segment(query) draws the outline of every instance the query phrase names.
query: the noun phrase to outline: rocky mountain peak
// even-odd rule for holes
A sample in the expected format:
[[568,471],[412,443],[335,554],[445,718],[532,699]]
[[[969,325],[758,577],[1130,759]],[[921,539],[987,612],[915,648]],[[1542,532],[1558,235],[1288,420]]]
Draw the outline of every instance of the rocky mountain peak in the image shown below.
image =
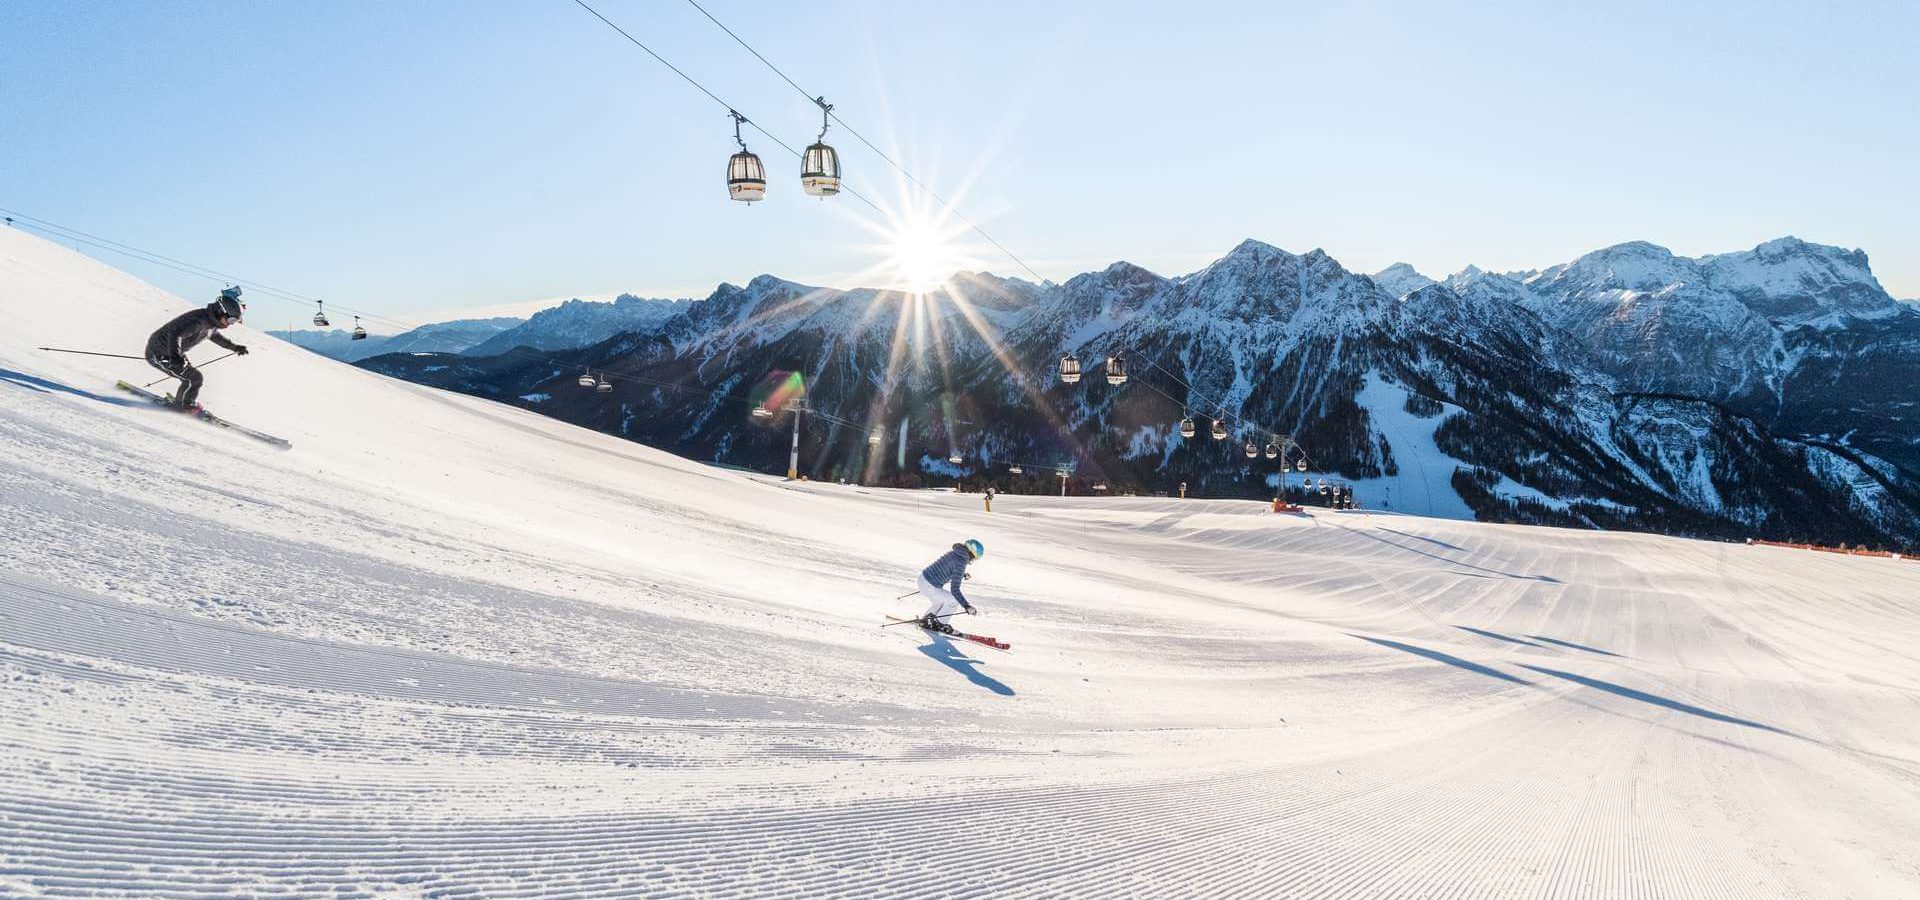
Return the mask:
[[1403,297],[1414,291],[1436,283],[1435,280],[1419,272],[1411,264],[1400,262],[1391,265],[1370,276],[1378,285],[1397,297]]

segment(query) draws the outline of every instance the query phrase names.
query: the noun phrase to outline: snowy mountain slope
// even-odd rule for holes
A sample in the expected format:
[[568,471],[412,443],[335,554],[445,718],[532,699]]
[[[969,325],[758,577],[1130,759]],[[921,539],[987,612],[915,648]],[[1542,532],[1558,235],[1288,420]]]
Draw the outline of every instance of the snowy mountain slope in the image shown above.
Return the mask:
[[1645,241],[1618,245],[1545,270],[1528,279],[1533,307],[1552,323],[1580,337],[1612,364],[1609,369],[1634,389],[1678,393],[1760,407],[1781,402],[1782,383],[1798,358],[1791,346],[1795,331],[1821,331],[1905,314],[1873,278],[1864,253],[1809,243],[1788,237],[1763,244],[1750,251],[1686,259]]
[[461,351],[474,356],[498,355],[522,346],[542,350],[558,350],[594,345],[623,332],[649,332],[688,307],[691,301],[642,298],[622,293],[612,302],[589,301],[574,299],[536,313],[524,322]]
[[354,362],[384,353],[408,352],[459,353],[523,322],[520,318],[504,317],[500,318],[455,320],[424,325],[396,335],[370,335],[358,341],[353,340],[351,331],[346,329],[319,330],[305,329],[267,331],[273,336],[333,359]]
[[[37,345],[126,348],[186,303],[49,243],[0,231],[0,463],[0,890],[10,896],[1042,896],[1905,897],[1920,889],[1912,833],[1920,829],[1920,725],[1913,719],[1920,564],[1658,538],[1374,514],[1275,515],[1244,501],[1004,497],[989,515],[966,495],[790,483],[712,468],[520,410],[398,382],[235,330],[256,352],[209,370],[208,405],[295,441],[284,453],[127,400],[109,387],[141,364],[42,353]],[[964,624],[1014,642],[1008,655],[876,626],[921,565],[962,535],[989,546],[966,590],[988,613]]]

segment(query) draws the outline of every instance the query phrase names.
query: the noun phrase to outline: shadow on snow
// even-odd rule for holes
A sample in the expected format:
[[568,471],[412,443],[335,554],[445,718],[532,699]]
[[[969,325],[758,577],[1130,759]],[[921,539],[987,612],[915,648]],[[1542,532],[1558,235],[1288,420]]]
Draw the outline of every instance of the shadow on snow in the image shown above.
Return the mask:
[[920,652],[962,674],[972,683],[1002,696],[1012,696],[1016,693],[1011,687],[981,672],[978,667],[985,664],[981,661],[964,655],[954,643],[944,636],[931,635],[931,642],[918,648]]
[[1487,630],[1469,626],[1455,625],[1455,628],[1481,636],[1515,644],[1534,647],[1541,647],[1541,645],[1528,640],[1508,636]]
[[1555,638],[1538,635],[1529,635],[1529,637],[1537,641],[1542,641],[1559,646],[1617,658],[1625,658],[1620,654]]
[[[1799,737],[1793,732],[1760,722],[1737,717],[1599,679],[1547,667],[1515,662],[1519,667],[1628,699],[1715,721],[1738,725],[1792,737]],[[1448,654],[1396,641],[1348,633],[1353,637],[1378,645],[1514,684],[1537,686],[1534,682],[1523,680],[1486,666]],[[1474,633],[1522,643],[1526,642],[1463,626],[1454,626]]]
[[0,369],[0,382],[8,383],[41,393],[63,392],[110,405],[130,407],[150,405],[143,402],[129,400],[125,398],[102,396],[64,384],[11,370]]
[[1349,633],[1349,635],[1374,644],[1425,658],[1489,677],[1520,685],[1531,685],[1532,683],[1486,666],[1448,654],[1386,639],[1367,637]]
[[[1347,529],[1354,533],[1398,549],[1435,560],[1494,575],[1521,580],[1530,580],[1560,585],[1559,579],[1544,575],[1527,575],[1503,571],[1454,559],[1357,529]],[[1396,534],[1403,534],[1389,529],[1380,529]],[[1432,540],[1416,536],[1408,535],[1420,540]]]
[[1523,668],[1630,699],[1716,721],[1724,722],[1795,737],[1791,732],[1767,724],[1728,715],[1598,679],[1536,665],[1518,664]]

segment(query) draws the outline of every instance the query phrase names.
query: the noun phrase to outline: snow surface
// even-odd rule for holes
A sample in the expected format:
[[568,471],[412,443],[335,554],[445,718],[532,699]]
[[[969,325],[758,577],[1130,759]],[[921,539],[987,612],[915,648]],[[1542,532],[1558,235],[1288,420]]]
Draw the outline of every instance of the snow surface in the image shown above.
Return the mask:
[[[988,515],[974,496],[797,483],[708,467],[502,405],[398,382],[235,328],[254,354],[207,369],[209,408],[294,441],[286,452],[131,401],[112,381],[152,378],[140,362],[47,354],[38,345],[130,352],[185,302],[45,241],[0,232],[0,659],[0,895],[439,897],[1910,897],[1920,894],[1920,562],[1359,512],[1279,516],[1246,502],[1002,496]],[[1010,654],[880,625],[925,562],[970,535],[988,546],[967,592],[987,613],[962,624],[1013,642]],[[1420,446],[1415,422],[1392,422],[1396,456]]]
[[[1356,497],[1380,506],[1387,497],[1393,510],[1417,515],[1471,520],[1475,515],[1451,484],[1453,472],[1471,465],[1444,453],[1437,445],[1435,433],[1446,417],[1463,412],[1458,406],[1437,400],[1443,411],[1430,417],[1417,416],[1406,409],[1409,391],[1382,378],[1378,373],[1369,372],[1355,402],[1366,409],[1375,430],[1386,438],[1398,471],[1394,474],[1362,479],[1332,478],[1354,486]],[[1307,471],[1307,478],[1327,477]]]

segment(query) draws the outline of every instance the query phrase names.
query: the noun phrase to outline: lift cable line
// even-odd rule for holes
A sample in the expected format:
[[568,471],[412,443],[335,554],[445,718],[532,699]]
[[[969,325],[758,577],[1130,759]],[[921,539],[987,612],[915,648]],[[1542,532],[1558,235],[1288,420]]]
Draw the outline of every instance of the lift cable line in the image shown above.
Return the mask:
[[[738,108],[728,103],[698,81],[676,66],[582,0],[572,0],[579,6],[587,11],[617,33],[679,76],[718,104],[738,121],[750,126],[797,158],[805,162],[806,154],[782,140],[751,119],[737,112]],[[842,181],[839,185],[839,189],[855,197],[883,216],[887,213],[877,204]],[[813,102],[815,98],[809,97],[809,101]]]
[[[40,232],[54,238],[73,241],[128,256],[186,274],[244,286],[274,299],[302,305],[322,302],[317,298],[265,285],[256,281],[82,231],[14,210],[0,207],[0,212],[13,217],[13,225]],[[656,387],[693,392],[700,395],[715,396],[718,392],[689,385],[647,378],[613,369],[601,370],[602,377],[618,371],[621,379]],[[419,324],[380,315],[364,309],[352,309],[336,303],[334,309],[355,314],[357,319],[377,321],[409,329],[423,327]],[[579,365],[528,347],[516,347],[501,355],[515,354],[529,360],[569,367]],[[826,419],[841,424],[837,417],[815,413]]]
[[[828,107],[825,114],[880,158],[891,166],[916,187],[940,203],[946,212],[962,222],[1040,282],[1047,280],[1022,259],[990,235],[980,226],[959,212],[956,205],[924,182],[868,139]],[[695,0],[687,2],[781,78],[810,102],[821,103],[819,99],[802,87],[777,66]]]
[[[243,286],[260,294],[303,306],[323,302],[317,298],[278,288],[232,274],[222,272],[152,251],[142,249],[17,211],[0,208],[0,212],[14,218],[14,225],[40,232],[56,239],[72,241],[123,255],[186,274]],[[352,314],[357,313],[366,319],[409,329],[419,327],[417,324],[385,317],[364,309],[357,310],[336,304],[334,309]]]

